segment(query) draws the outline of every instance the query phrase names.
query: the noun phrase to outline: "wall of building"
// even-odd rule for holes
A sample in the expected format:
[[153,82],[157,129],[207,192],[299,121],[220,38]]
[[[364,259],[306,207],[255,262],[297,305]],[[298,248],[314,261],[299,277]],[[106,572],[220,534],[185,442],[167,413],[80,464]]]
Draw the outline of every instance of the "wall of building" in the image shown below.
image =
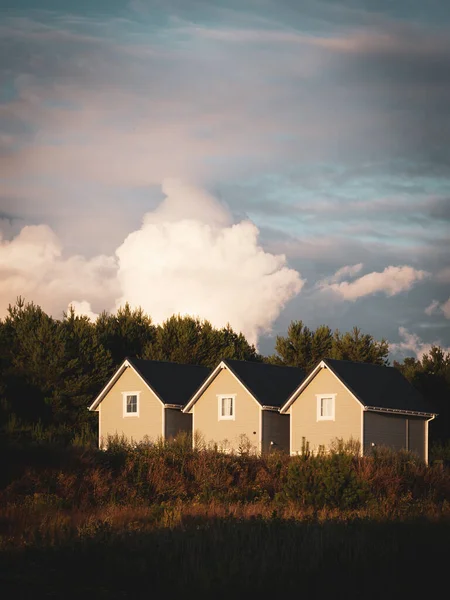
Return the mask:
[[[353,440],[361,444],[362,414],[362,406],[351,394],[329,369],[321,369],[290,407],[291,423],[291,454],[301,453],[304,442],[309,443],[309,449],[315,453],[321,447],[328,449],[330,445],[337,437],[346,441]],[[334,420],[317,421],[317,394],[335,394],[335,415]]]
[[[205,444],[217,444],[221,449],[238,451],[241,445],[248,442],[253,450],[260,451],[260,436],[261,432],[260,413],[260,406],[245,389],[229,370],[225,368],[216,377],[196,402],[193,408],[193,423],[194,437],[199,437]],[[219,420],[219,402],[218,395],[235,395],[235,420]]]

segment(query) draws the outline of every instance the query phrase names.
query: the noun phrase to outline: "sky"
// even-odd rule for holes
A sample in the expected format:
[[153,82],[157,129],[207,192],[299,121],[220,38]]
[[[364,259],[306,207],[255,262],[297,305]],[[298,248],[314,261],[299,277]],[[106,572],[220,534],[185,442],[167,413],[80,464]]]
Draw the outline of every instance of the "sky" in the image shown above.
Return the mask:
[[94,319],[102,310],[113,312],[125,303],[142,308],[158,324],[173,314],[193,315],[221,327],[229,323],[264,354],[272,354],[277,335],[285,335],[291,320],[301,320],[312,329],[324,324],[344,332],[354,327],[390,343],[391,358],[420,357],[434,344],[450,351],[450,4],[437,0],[197,0],[0,0],[0,319],[19,295],[60,319],[70,306]]

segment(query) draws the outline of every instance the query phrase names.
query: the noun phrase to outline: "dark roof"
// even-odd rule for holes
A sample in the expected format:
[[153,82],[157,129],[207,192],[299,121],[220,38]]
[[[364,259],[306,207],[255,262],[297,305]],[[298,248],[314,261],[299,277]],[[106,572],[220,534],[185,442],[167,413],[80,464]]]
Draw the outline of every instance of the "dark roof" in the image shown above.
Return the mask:
[[364,406],[395,410],[433,414],[434,410],[426,402],[420,393],[402,374],[397,368],[358,362],[332,359],[323,360],[327,365],[342,382],[358,399]]
[[172,362],[158,361],[131,358],[127,357],[127,359],[164,404],[172,404],[184,406],[197,389],[198,389],[211,372],[210,368],[202,366],[176,363]]
[[227,359],[223,361],[227,366],[240,381],[252,394],[259,403],[264,406],[268,406],[281,407],[295,390],[301,383],[305,377],[305,373],[301,368],[274,365],[265,363],[234,360]]

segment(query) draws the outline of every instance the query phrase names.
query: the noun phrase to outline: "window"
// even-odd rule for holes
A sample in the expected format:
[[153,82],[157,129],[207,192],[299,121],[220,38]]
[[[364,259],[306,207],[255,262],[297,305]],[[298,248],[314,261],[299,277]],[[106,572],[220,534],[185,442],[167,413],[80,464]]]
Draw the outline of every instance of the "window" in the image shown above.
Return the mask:
[[316,394],[317,402],[317,420],[335,420],[335,398],[336,394]]
[[123,417],[128,417],[139,416],[139,398],[140,392],[123,392]]
[[235,402],[236,394],[228,394],[226,395],[218,395],[218,416],[219,420],[235,420]]

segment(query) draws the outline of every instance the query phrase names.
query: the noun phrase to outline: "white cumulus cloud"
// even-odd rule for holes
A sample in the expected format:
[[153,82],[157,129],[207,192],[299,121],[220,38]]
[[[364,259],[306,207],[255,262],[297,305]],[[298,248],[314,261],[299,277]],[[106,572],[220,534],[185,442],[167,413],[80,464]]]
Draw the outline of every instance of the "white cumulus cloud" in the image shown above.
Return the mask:
[[73,309],[75,316],[84,316],[89,318],[94,323],[100,314],[93,312],[90,303],[86,301],[72,301],[69,305],[68,310]]
[[26,301],[33,301],[44,309],[57,317],[61,317],[63,312],[73,300],[89,298],[90,302],[101,305],[107,299],[111,304],[118,293],[116,278],[117,266],[114,258],[100,255],[88,260],[78,254],[64,259],[62,246],[56,234],[46,224],[36,226],[25,226],[12,241],[0,240],[0,300],[1,316],[5,315],[8,304],[13,304],[18,296],[24,297]]
[[250,342],[256,343],[259,333],[270,330],[271,325],[287,302],[300,291],[304,283],[298,272],[287,267],[285,256],[266,253],[258,243],[258,229],[251,221],[244,221],[233,224],[232,217],[228,210],[213,197],[176,181],[162,187],[167,195],[158,209],[145,216],[141,229],[130,234],[116,252],[119,264],[118,279],[122,293],[117,302],[117,307],[127,301],[133,306],[141,306],[158,323],[173,314],[189,314],[210,320],[216,326],[224,326],[229,322],[235,330],[242,331]]
[[286,303],[300,291],[304,283],[299,273],[287,267],[285,256],[268,253],[258,244],[258,228],[250,220],[235,223],[228,208],[206,192],[170,179],[162,186],[167,198],[154,210],[145,215],[140,229],[129,234],[113,256],[100,255],[90,259],[79,256],[64,257],[61,243],[55,233],[45,225],[24,227],[12,241],[0,241],[0,299],[2,311],[20,295],[58,317],[71,304],[77,314],[84,314],[93,320],[101,310],[115,310],[127,302],[133,307],[141,307],[158,323],[174,314],[191,315],[210,320],[216,328],[230,323],[234,330],[243,332],[249,342],[256,344],[260,334],[268,331]]

